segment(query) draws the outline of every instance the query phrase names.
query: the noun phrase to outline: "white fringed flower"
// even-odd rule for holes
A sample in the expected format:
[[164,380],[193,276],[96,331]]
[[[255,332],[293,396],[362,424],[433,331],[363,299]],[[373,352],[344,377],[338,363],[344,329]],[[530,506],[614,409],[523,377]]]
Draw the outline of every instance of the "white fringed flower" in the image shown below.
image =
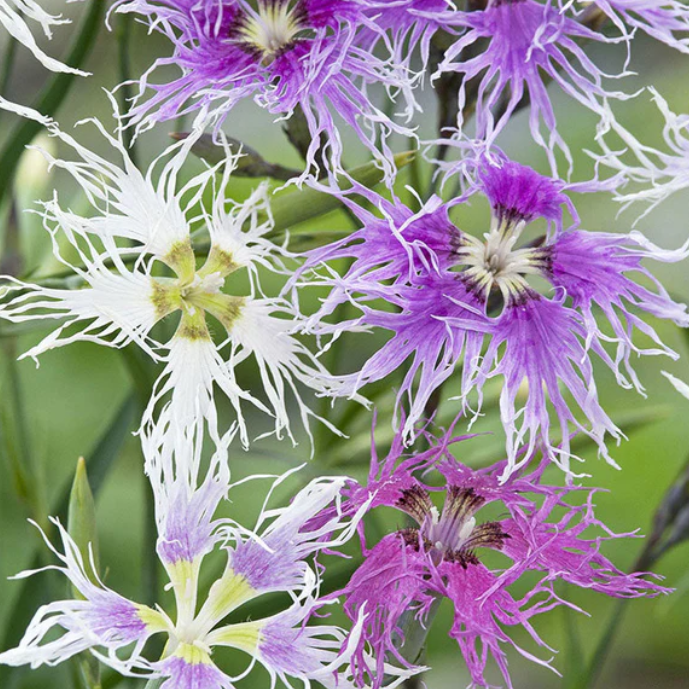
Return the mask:
[[[327,393],[327,374],[304,345],[291,335],[297,313],[286,300],[266,298],[259,283],[258,268],[280,273],[286,271],[281,260],[291,255],[266,237],[273,227],[266,186],[260,186],[244,203],[228,201],[225,193],[238,158],[226,148],[227,160],[182,183],[178,177],[193,143],[190,139],[171,145],[143,174],[132,164],[121,139],[111,137],[95,119],[94,123],[120,161],[116,164],[97,155],[48,122],[49,132],[71,147],[79,157],[76,161],[58,160],[44,152],[51,165],[67,170],[81,186],[94,210],[89,218],[62,207],[57,196],[43,205],[42,214],[58,259],[79,277],[83,286],[74,290],[20,282],[11,278],[1,292],[0,317],[15,323],[33,320],[61,319],[60,325],[23,356],[36,357],[47,350],[76,341],[89,341],[116,348],[134,342],[165,367],[144,417],[144,426],[162,442],[193,431],[204,419],[217,443],[220,434],[215,411],[214,386],[221,390],[234,408],[243,444],[249,443],[241,403],[248,402],[275,418],[275,434],[290,433],[287,390],[293,393],[299,413],[308,430],[308,417],[314,414],[300,399],[298,384]],[[263,382],[263,392],[244,391],[235,378],[235,366],[253,357]],[[191,223],[203,224],[211,238],[205,262],[198,263],[191,240]],[[248,273],[249,286],[240,297],[228,294],[222,290],[243,269]],[[152,329],[158,322],[179,311],[179,324],[169,340]],[[211,209],[198,211],[202,195],[211,186],[214,195]],[[59,250],[65,239],[80,261],[68,261]],[[211,328],[223,333],[218,343],[211,336]]]
[[48,13],[34,0],[0,0],[0,23],[13,38],[30,50],[43,66],[54,72],[66,72],[86,76],[88,73],[72,68],[47,55],[38,45],[27,20],[38,23],[46,37],[52,38],[52,26],[69,23],[69,19],[63,19],[60,15],[55,16]]

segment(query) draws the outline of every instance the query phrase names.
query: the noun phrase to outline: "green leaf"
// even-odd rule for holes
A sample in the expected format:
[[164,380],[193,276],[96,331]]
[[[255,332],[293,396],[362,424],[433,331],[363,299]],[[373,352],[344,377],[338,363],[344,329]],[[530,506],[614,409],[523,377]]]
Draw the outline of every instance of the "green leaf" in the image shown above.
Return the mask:
[[163,681],[163,679],[152,679],[147,682],[145,686],[145,689],[157,689],[162,685]]
[[88,652],[84,652],[73,658],[74,663],[79,674],[79,678],[86,689],[102,689],[100,674],[100,665],[98,659]]
[[572,689],[580,683],[582,675],[585,674],[586,661],[582,644],[581,635],[577,623],[576,612],[567,606],[563,606],[561,612],[563,619],[566,639],[565,654],[565,668],[564,677],[565,685],[568,689]]

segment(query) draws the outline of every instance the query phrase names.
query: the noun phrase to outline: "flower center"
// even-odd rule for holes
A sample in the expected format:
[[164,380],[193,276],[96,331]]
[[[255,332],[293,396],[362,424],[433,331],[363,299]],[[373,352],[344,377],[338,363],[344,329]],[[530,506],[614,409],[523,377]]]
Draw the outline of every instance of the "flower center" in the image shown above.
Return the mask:
[[464,267],[462,275],[466,282],[487,301],[493,288],[498,288],[506,304],[516,299],[520,294],[529,289],[525,276],[529,274],[540,274],[543,268],[544,254],[539,248],[514,248],[526,224],[525,219],[502,214],[492,216],[490,231],[484,234],[483,240],[466,234],[463,238],[463,242],[457,250],[457,265]]
[[478,524],[474,515],[486,501],[471,488],[463,488],[456,486],[449,486],[442,512],[432,505],[428,491],[418,485],[403,491],[396,505],[416,520],[420,527],[403,529],[400,533],[407,545],[416,549],[422,548],[439,561],[459,562],[464,568],[469,564],[478,564],[478,559],[473,552],[476,547],[489,547],[500,551],[505,539],[510,536],[503,532],[501,525],[497,521]]
[[182,318],[177,334],[188,339],[209,339],[210,335],[206,323],[205,313],[211,314],[229,331],[242,309],[245,299],[221,293],[226,277],[238,267],[226,253],[216,248],[212,248],[204,266],[197,271],[195,257],[190,244],[186,243],[174,247],[163,261],[175,272],[177,277],[172,279],[152,278],[152,298],[158,319],[162,318],[178,310],[182,310]]
[[293,44],[298,34],[307,28],[305,24],[306,15],[300,1],[293,3],[288,0],[259,0],[257,10],[249,9],[240,21],[236,29],[236,35],[239,41],[252,50],[261,55],[261,63],[265,65],[270,64],[281,51]]

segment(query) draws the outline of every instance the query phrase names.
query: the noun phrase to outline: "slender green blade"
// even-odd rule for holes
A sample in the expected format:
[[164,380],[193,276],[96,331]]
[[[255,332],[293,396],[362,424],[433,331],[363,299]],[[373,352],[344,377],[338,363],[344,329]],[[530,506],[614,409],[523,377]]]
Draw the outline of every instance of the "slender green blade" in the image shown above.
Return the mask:
[[[0,202],[10,189],[16,167],[25,148],[40,130],[42,125],[34,120],[24,119],[16,127],[9,137],[0,157],[3,163],[0,167]],[[95,44],[99,32],[103,25],[103,16],[106,4],[106,0],[91,0],[88,10],[77,32],[66,61],[69,66],[80,69]],[[51,117],[55,114],[67,95],[73,82],[77,75],[63,72],[54,75],[47,87],[42,91],[33,107],[42,114]]]

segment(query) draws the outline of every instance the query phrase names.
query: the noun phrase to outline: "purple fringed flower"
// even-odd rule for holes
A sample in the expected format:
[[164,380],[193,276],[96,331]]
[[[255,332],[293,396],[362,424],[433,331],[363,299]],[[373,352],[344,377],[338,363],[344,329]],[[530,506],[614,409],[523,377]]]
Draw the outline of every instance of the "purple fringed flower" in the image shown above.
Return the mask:
[[[569,437],[574,430],[587,433],[598,445],[600,453],[612,464],[604,442],[606,434],[619,438],[621,434],[599,404],[591,359],[595,355],[613,371],[620,385],[644,391],[630,364],[631,353],[678,355],[664,345],[643,315],[670,320],[683,328],[689,325],[686,305],[675,303],[642,263],[644,259],[675,263],[689,255],[689,242],[677,251],[662,251],[637,232],[627,234],[595,233],[578,229],[578,219],[564,183],[498,156],[479,160],[471,193],[485,193],[492,208],[491,228],[480,238],[461,232],[448,218],[449,206],[434,197],[415,215],[396,199],[389,203],[366,191],[369,200],[377,204],[386,219],[380,220],[349,202],[364,226],[349,239],[313,251],[308,258],[306,267],[319,275],[314,279],[334,286],[319,312],[308,319],[309,328],[321,335],[382,328],[393,335],[356,373],[345,376],[341,391],[353,395],[365,384],[383,378],[412,360],[398,391],[398,407],[408,398],[403,433],[410,439],[434,391],[463,363],[459,392],[463,411],[469,408],[469,394],[477,395],[479,412],[485,381],[499,375],[504,381],[499,404],[506,433],[508,461],[505,477],[519,466],[518,454],[524,448],[523,463],[538,446],[567,472],[571,474]],[[346,323],[323,323],[337,305],[349,300],[359,307],[363,315]],[[341,258],[354,259],[344,277],[317,272],[317,264]],[[529,223],[539,218],[549,223],[546,235],[517,247]],[[634,329],[649,337],[655,346],[641,350],[632,339]],[[568,189],[586,191],[610,187],[610,183],[591,182]],[[541,295],[532,278],[545,279],[554,289]],[[574,224],[565,230],[564,208],[574,217]],[[615,347],[614,357],[607,352],[608,343]],[[557,430],[559,438],[552,437],[551,424]],[[380,308],[380,299],[392,307]],[[585,420],[578,419],[577,406]]]
[[[421,69],[418,76],[422,78],[429,61],[432,39],[437,30],[449,28],[442,21],[445,12],[455,7],[453,0],[362,0],[362,4],[370,8],[369,14],[375,22],[376,26],[390,34],[389,42],[393,64],[403,66],[405,70],[411,70],[414,66],[413,61],[418,52],[421,59]],[[378,32],[372,32],[375,38]]]
[[489,146],[506,124],[526,94],[530,100],[530,128],[534,140],[548,152],[552,169],[556,171],[555,148],[559,147],[571,162],[567,145],[557,130],[556,118],[544,79],[550,79],[569,96],[599,116],[603,113],[602,100],[613,97],[623,98],[624,94],[607,90],[603,83],[603,74],[577,42],[581,40],[607,42],[615,40],[606,37],[568,16],[553,2],[540,3],[533,0],[491,0],[484,9],[467,12],[460,11],[439,13],[437,17],[459,36],[446,51],[437,73],[458,72],[464,75],[460,95],[460,112],[466,99],[466,85],[470,80],[479,79],[476,109],[476,138],[485,139]]
[[[379,461],[374,451],[368,485],[350,487],[350,510],[369,499],[373,508],[380,505],[396,508],[412,518],[416,525],[397,530],[367,550],[361,528],[365,559],[344,590],[346,612],[355,620],[363,609],[367,615],[357,653],[370,643],[379,666],[367,665],[362,655],[353,655],[359,685],[380,687],[383,659],[409,665],[400,650],[409,624],[429,624],[429,612],[439,599],[448,598],[454,606],[454,622],[449,634],[458,642],[475,686],[487,686],[484,674],[491,657],[511,689],[505,646],[514,646],[523,655],[550,668],[550,661],[542,661],[510,639],[509,629],[521,625],[537,645],[548,648],[532,626],[530,618],[561,605],[579,609],[563,600],[554,590],[556,580],[619,597],[653,596],[670,592],[640,573],[624,574],[599,552],[606,541],[634,534],[614,534],[595,517],[593,500],[596,489],[548,486],[542,479],[547,460],[531,471],[518,471],[504,483],[501,478],[506,462],[475,471],[456,461],[449,448],[460,439],[447,435],[427,452],[404,456],[402,440],[398,435],[388,456]],[[514,598],[509,587],[528,572],[536,573],[536,582],[522,598]],[[419,480],[435,467],[444,476],[445,489],[434,488]],[[481,519],[481,508],[493,502],[502,504],[502,518],[492,521]],[[501,553],[507,562],[494,568],[483,563],[485,548]],[[432,495],[445,492],[442,509],[436,508]]]
[[[355,0],[260,0],[256,5],[244,0],[181,2],[169,0],[118,0],[115,11],[140,14],[157,30],[165,34],[174,47],[172,56],[158,59],[141,78],[139,102],[130,115],[140,130],[193,111],[200,111],[202,124],[212,123],[217,131],[236,103],[248,97],[276,116],[289,117],[299,106],[303,110],[311,136],[307,159],[308,167],[316,166],[322,135],[327,149],[325,159],[338,168],[342,151],[342,143],[334,118],[336,113],[380,161],[389,177],[393,174],[392,155],[385,141],[392,130],[409,136],[409,130],[395,123],[374,106],[366,91],[371,85],[381,83],[387,88],[408,94],[411,86],[403,70],[375,56],[369,49],[381,33],[368,18],[370,11]],[[169,65],[179,68],[183,74],[166,83],[152,83],[151,76]],[[145,99],[147,89],[154,93]]]

